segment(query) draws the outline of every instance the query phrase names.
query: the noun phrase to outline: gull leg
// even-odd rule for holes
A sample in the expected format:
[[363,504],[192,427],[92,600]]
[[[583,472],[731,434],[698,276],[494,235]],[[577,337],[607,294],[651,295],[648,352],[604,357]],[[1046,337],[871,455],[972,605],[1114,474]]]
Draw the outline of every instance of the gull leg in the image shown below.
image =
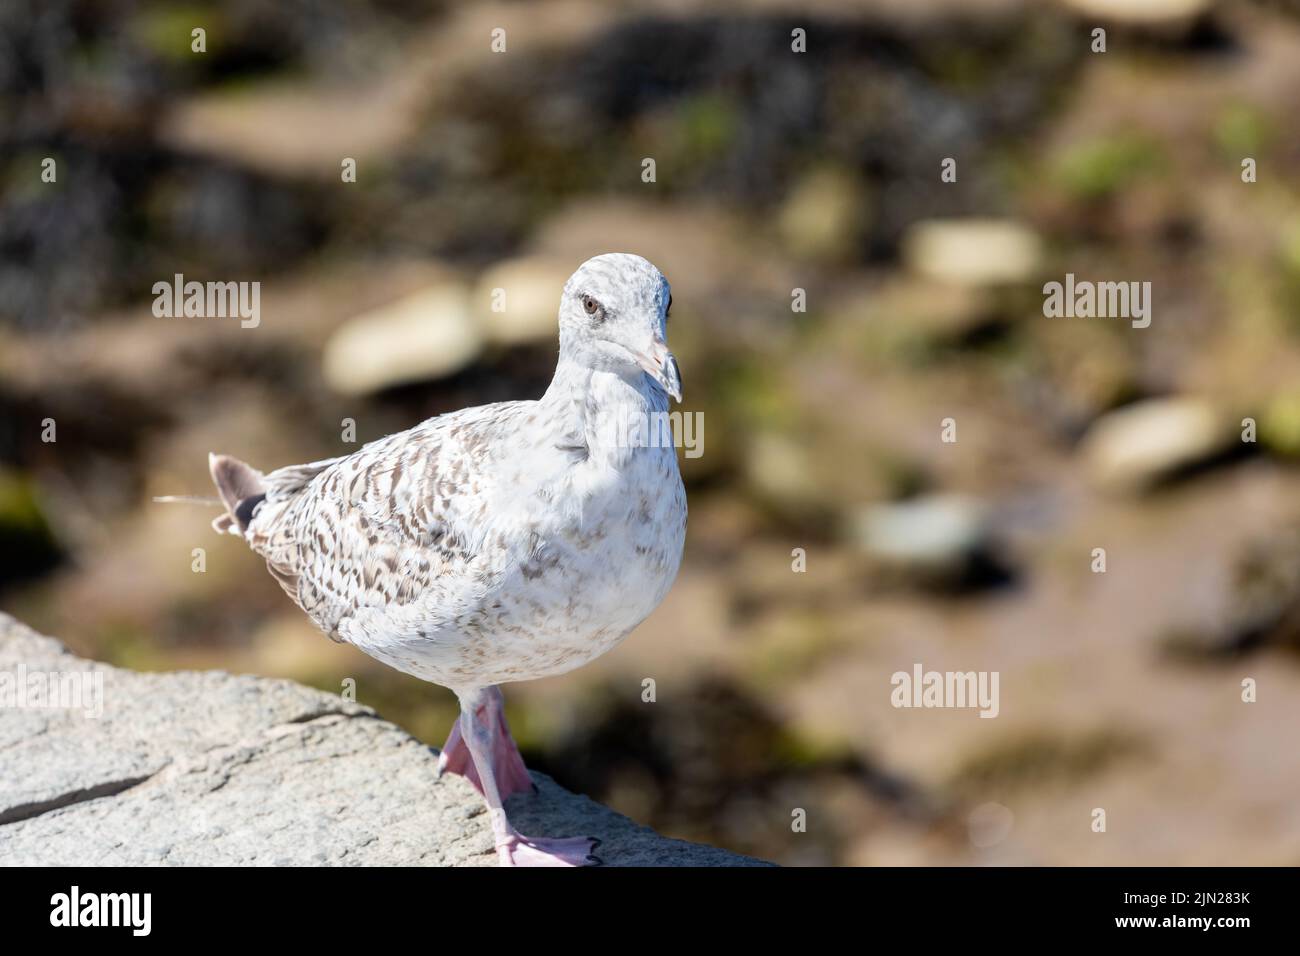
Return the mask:
[[504,810],[494,771],[494,725],[481,716],[487,698],[495,688],[468,692],[460,697],[462,710],[459,722],[462,739],[478,772],[479,781],[489,811],[499,862],[504,866],[579,866],[600,862],[592,853],[599,841],[589,838],[533,838],[520,835],[510,824]]
[[[503,696],[498,686],[491,686],[481,692],[481,703],[476,712],[476,718],[485,724],[492,734],[491,759],[494,778],[503,799],[520,792],[536,792],[537,788],[528,772],[505,720]],[[465,776],[480,794],[484,793],[479,776],[462,731],[461,719],[455,722],[439,757],[438,776],[448,771]]]

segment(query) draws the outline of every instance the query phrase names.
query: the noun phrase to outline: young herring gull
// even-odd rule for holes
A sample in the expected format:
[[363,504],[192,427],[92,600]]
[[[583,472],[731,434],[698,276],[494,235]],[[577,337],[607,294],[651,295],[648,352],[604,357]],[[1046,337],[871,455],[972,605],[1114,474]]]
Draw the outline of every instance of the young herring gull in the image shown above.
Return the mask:
[[226,509],[213,528],[243,537],[288,594],[327,635],[413,676],[448,687],[457,694],[462,709],[442,752],[438,768],[466,775],[487,801],[499,860],[503,865],[579,865],[595,861],[593,838],[542,839],[522,836],[507,821],[502,799],[534,787],[505,722],[499,684],[565,673],[616,647],[661,602],[678,572],[686,527],[687,503],[672,443],[654,438],[672,396],[680,402],[680,374],[665,341],[670,285],[652,263],[632,254],[605,254],[587,261],[567,280],[559,308],[559,357],[552,382],[540,400],[492,404],[443,415],[367,445],[348,456],[261,472],[229,456],[210,455],[211,473]]

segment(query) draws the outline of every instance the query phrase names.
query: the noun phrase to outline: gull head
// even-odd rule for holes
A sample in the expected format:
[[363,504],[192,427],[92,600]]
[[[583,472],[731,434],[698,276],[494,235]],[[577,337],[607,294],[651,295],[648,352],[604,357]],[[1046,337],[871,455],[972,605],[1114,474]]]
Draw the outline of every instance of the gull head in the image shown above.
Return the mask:
[[590,368],[614,372],[630,379],[639,378],[642,373],[667,394],[681,402],[681,382],[677,363],[666,344],[666,326],[671,297],[669,282],[653,264],[638,255],[611,252],[588,260],[571,276],[564,287],[559,312],[561,355]]

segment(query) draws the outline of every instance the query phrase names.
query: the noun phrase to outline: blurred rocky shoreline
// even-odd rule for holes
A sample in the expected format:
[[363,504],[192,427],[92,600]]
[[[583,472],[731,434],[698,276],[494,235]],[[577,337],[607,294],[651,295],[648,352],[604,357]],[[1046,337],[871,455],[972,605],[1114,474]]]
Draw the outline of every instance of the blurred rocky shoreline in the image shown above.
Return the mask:
[[[588,255],[615,250],[645,254],[674,284],[671,340],[682,367],[686,410],[705,416],[704,455],[682,459],[692,510],[684,571],[665,605],[616,652],[570,677],[512,688],[510,717],[531,765],[662,832],[788,863],[1295,863],[1300,856],[1300,773],[1277,730],[1299,719],[1300,339],[1300,10],[1293,2],[815,3],[801,12],[762,0],[622,6],[588,2],[424,4],[408,0],[167,4],[133,0],[23,0],[0,11],[0,607],[94,659],[141,670],[214,667],[291,678],[331,691],[355,678],[360,699],[428,743],[442,742],[455,702],[316,635],[239,542],[210,534],[208,510],[152,505],[153,495],[208,494],[207,452],[221,450],[268,468],[340,454],[447,409],[541,394],[555,363],[555,306],[563,280]],[[999,718],[891,708],[889,676],[917,665],[1002,673]],[[1044,316],[1042,288],[1065,278],[1151,282],[1152,323]],[[179,274],[198,281],[260,281],[260,321],[154,316],[150,288]],[[1088,829],[1093,807],[1110,809],[1109,834]],[[1241,680],[1258,681],[1259,701],[1242,703]],[[191,52],[193,27],[206,29],[207,53]],[[1091,51],[1096,25],[1107,29],[1107,52]]]

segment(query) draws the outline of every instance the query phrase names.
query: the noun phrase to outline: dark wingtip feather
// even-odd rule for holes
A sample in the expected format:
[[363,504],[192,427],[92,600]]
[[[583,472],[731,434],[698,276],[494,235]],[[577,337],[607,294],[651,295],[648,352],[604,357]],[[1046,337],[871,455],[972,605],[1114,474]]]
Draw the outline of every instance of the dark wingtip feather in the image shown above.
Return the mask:
[[211,474],[219,494],[230,516],[241,530],[246,530],[251,519],[254,507],[264,499],[265,491],[260,473],[242,461],[227,455],[210,454],[209,461]]

